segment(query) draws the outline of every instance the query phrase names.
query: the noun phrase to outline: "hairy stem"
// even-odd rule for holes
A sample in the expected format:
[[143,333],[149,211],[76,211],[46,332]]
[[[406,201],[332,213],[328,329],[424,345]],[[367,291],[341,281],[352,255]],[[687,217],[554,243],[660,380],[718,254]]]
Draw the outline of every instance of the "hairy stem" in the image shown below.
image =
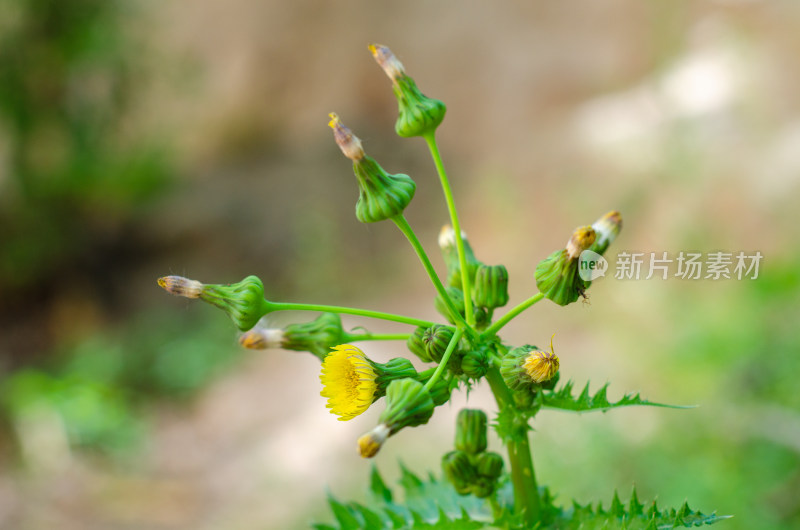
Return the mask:
[[[526,529],[532,527],[540,520],[540,505],[537,486],[527,431],[507,443],[514,492],[515,506],[515,511],[522,514]],[[509,389],[496,368],[492,368],[487,372],[486,377],[500,409],[514,408],[513,398]]]
[[545,297],[543,293],[538,293],[515,307],[489,327],[481,334],[481,337],[488,337],[495,334],[518,315],[525,310]]
[[465,300],[465,307],[466,321],[471,328],[475,325],[471,295],[471,280],[468,273],[464,244],[459,220],[448,177],[441,158],[435,136],[435,132],[430,132],[423,136],[428,146],[438,173],[451,219],[451,223],[455,232],[456,242],[462,281],[462,289]]

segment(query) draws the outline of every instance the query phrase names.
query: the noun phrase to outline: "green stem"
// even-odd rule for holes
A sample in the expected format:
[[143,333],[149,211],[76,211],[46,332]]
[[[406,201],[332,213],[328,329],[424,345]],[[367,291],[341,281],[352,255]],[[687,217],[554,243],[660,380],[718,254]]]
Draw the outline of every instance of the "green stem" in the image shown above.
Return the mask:
[[406,340],[409,338],[410,334],[374,334],[370,333],[356,334],[345,333],[343,337],[346,342],[369,341],[377,341]]
[[[515,512],[522,514],[526,529],[532,527],[540,520],[540,503],[528,436],[527,427],[519,429],[524,432],[507,442],[515,502]],[[486,373],[486,378],[494,395],[500,409],[514,408],[513,396],[496,368],[492,368]],[[522,417],[517,416],[517,420],[528,421]]]
[[465,307],[466,321],[471,328],[475,325],[471,296],[471,280],[468,271],[461,228],[455,204],[446,171],[442,162],[435,136],[435,132],[433,131],[423,135],[430,151],[439,176],[449,212],[452,226],[455,232],[456,242],[462,281],[462,289],[465,300]]
[[545,295],[542,293],[537,293],[537,294],[526,300],[511,310],[505,315],[499,319],[482,333],[480,337],[488,337],[495,334],[503,327],[519,314],[542,299]]
[[462,325],[467,325],[463,318],[448,295],[422,245],[411,227],[404,216],[401,214],[391,218],[401,231],[407,238],[413,247],[437,291],[444,301],[455,322]]
[[262,311],[264,315],[273,311],[289,311],[294,310],[327,312],[341,314],[349,314],[384,320],[391,321],[418,326],[429,327],[434,324],[431,322],[394,314],[362,309],[338,306],[312,304],[271,302],[265,301]]
[[443,372],[453,351],[454,351],[464,332],[464,329],[459,327],[456,330],[447,347],[439,364],[431,377],[424,386],[425,390],[429,390],[437,381]]

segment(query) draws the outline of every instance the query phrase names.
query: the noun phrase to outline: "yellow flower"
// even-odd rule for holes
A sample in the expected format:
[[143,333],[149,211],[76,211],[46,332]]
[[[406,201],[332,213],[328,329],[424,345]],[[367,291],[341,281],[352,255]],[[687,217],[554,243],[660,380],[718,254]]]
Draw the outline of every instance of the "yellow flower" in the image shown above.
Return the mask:
[[534,383],[541,383],[552,379],[559,370],[560,362],[553,350],[552,337],[551,339],[551,348],[550,352],[546,352],[538,350],[531,351],[523,363],[523,369]]
[[367,410],[372,403],[378,387],[376,380],[377,375],[372,365],[366,358],[363,352],[355,346],[344,344],[332,348],[332,352],[324,359],[320,376],[320,380],[324,388],[319,395],[328,398],[327,408],[331,409],[331,413],[340,416],[339,420],[344,421],[352,419]]

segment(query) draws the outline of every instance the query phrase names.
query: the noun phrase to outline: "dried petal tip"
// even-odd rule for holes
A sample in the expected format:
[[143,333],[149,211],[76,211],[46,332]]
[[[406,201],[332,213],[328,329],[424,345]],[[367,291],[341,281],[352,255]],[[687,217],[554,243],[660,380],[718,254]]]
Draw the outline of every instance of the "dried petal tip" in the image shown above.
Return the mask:
[[191,298],[199,298],[202,292],[204,285],[200,282],[192,280],[179,276],[165,276],[167,277],[162,277],[157,280],[159,286],[171,294]]
[[257,328],[249,331],[240,336],[239,341],[241,346],[248,349],[261,350],[281,347],[284,339],[284,332],[280,329],[263,329]]
[[386,73],[388,77],[394,81],[404,75],[405,71],[402,64],[391,51],[388,47],[378,44],[370,44],[369,49],[376,61]]
[[546,352],[539,350],[531,352],[523,362],[523,368],[527,374],[534,383],[542,383],[553,378],[558,371],[560,366],[560,362],[553,349],[552,336],[550,352]]
[[372,430],[358,439],[358,447],[361,458],[372,458],[378,453],[383,444],[390,434],[390,429],[384,424],[380,424]]
[[360,139],[353,134],[351,130],[342,123],[336,113],[330,113],[329,116],[330,117],[329,126],[333,129],[335,141],[345,156],[349,159],[355,161],[363,159],[365,155]]
[[617,237],[622,227],[622,218],[620,212],[615,210],[608,213],[596,221],[592,226],[598,237],[590,249],[602,255],[606,251],[609,246]]
[[[441,249],[447,249],[456,248],[456,242],[455,231],[450,224],[443,226],[438,237],[438,243]],[[461,234],[462,240],[467,240],[467,234],[462,230]]]
[[567,253],[570,260],[577,259],[583,251],[589,248],[594,242],[596,238],[595,230],[590,225],[576,229],[566,246]]

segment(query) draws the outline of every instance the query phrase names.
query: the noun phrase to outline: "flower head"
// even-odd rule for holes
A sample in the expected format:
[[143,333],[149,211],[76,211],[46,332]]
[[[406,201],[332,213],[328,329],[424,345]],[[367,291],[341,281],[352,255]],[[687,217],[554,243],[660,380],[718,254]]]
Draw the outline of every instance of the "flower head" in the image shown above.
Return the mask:
[[374,400],[378,389],[376,372],[362,351],[355,346],[344,344],[332,348],[332,352],[323,361],[320,380],[324,388],[319,395],[328,398],[327,408],[331,409],[332,413],[339,416],[340,421],[350,420],[367,410]]
[[551,347],[549,352],[538,350],[531,351],[524,360],[522,365],[525,372],[534,383],[542,383],[553,378],[559,369],[560,363],[558,357],[553,351],[552,336],[551,338]]

